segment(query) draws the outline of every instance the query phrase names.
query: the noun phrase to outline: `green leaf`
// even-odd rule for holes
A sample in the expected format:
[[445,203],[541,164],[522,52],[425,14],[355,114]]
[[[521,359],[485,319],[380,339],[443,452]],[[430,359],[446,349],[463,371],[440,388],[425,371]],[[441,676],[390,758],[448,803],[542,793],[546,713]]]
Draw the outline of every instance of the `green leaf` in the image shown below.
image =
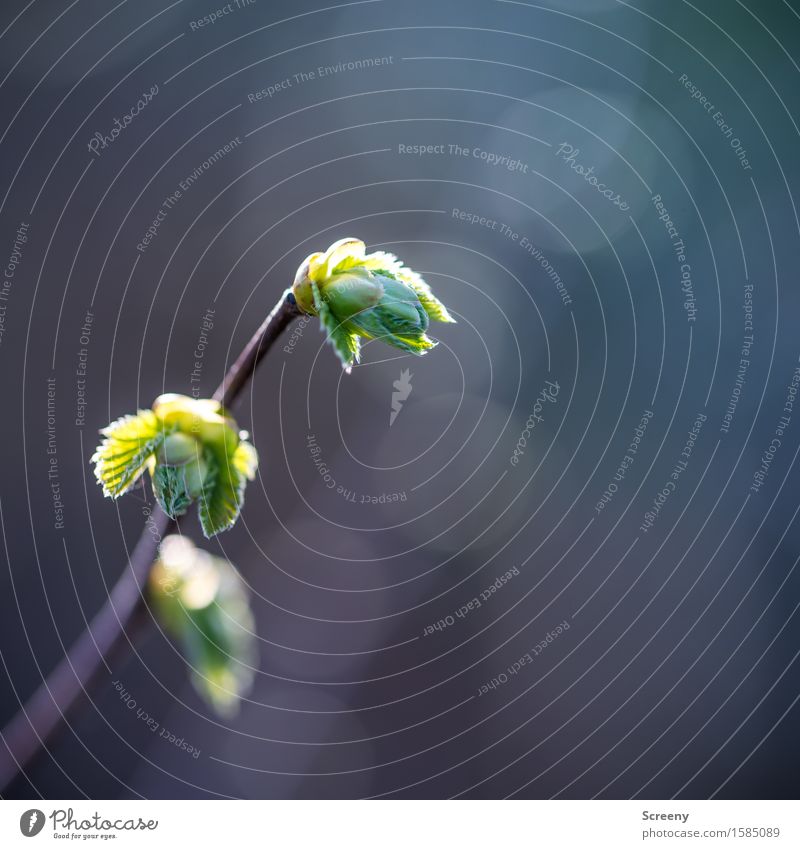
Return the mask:
[[384,342],[394,347],[417,356],[422,356],[437,345],[438,343],[432,340],[423,333],[415,335],[410,335],[394,334],[383,339]]
[[241,695],[249,689],[254,677],[255,645],[252,616],[248,605],[231,592],[231,588],[221,589],[214,603],[203,609],[187,611],[189,622],[183,630],[183,640],[187,656],[193,668],[192,681],[201,696],[221,715],[230,716],[237,711]]
[[365,254],[365,245],[363,241],[353,238],[344,238],[332,244],[324,254],[313,255],[314,261],[310,263],[309,269],[310,273],[310,279],[319,282],[326,280],[335,273],[354,267],[362,265]]
[[444,305],[433,293],[430,287],[421,276],[402,266],[394,273],[397,278],[408,285],[416,294],[423,308],[431,320],[449,323],[455,323],[455,319],[451,316]]
[[444,305],[433,293],[429,285],[420,275],[405,266],[392,254],[381,252],[377,252],[368,255],[359,262],[361,266],[368,269],[374,273],[396,279],[404,283],[414,291],[428,316],[432,320],[449,323],[455,323],[455,319],[451,316]]
[[404,282],[393,278],[382,277],[384,296],[376,311],[382,315],[382,320],[393,332],[410,334],[426,331],[429,325],[429,318],[414,290]]
[[235,568],[227,561],[199,549],[186,537],[174,535],[164,539],[159,557],[149,577],[149,587],[159,621],[179,641],[191,671],[192,683],[203,699],[220,715],[229,716],[237,710],[240,700],[252,685],[257,659],[254,619],[250,607],[247,589]]
[[402,317],[398,318],[383,305],[353,318],[352,323],[364,337],[378,340],[386,344],[415,355],[421,355],[436,346],[436,342],[428,338],[422,330],[416,328]]
[[104,495],[115,498],[123,494],[134,485],[144,471],[148,463],[159,448],[168,432],[164,430],[158,419],[153,412],[140,410],[137,415],[129,415],[121,417],[100,432],[104,438],[91,459],[95,466],[95,476],[103,488]]
[[156,467],[153,477],[153,489],[156,497],[162,509],[170,518],[174,519],[186,513],[192,499],[187,491],[185,473],[183,467],[170,466],[161,464]]
[[202,530],[205,537],[210,538],[232,527],[238,518],[244,501],[244,493],[247,477],[233,457],[225,455],[220,456],[207,449],[205,456],[208,468],[203,489],[198,499],[198,511]]
[[379,273],[388,276],[394,276],[396,271],[402,268],[402,263],[392,254],[385,252],[375,252],[359,257],[355,255],[347,257],[334,268],[334,273],[338,273],[356,267],[364,268],[374,273]]
[[172,429],[194,438],[203,444],[226,448],[232,452],[238,442],[238,429],[234,420],[219,402],[209,399],[197,399],[173,393],[158,396],[153,406],[153,411],[166,430]]
[[352,331],[347,323],[342,323],[335,317],[328,304],[321,296],[318,285],[312,281],[312,289],[315,307],[318,312],[322,328],[326,332],[328,341],[332,346],[345,368],[349,370],[353,363],[360,360],[360,344],[357,334]]
[[317,284],[323,299],[341,323],[352,316],[377,305],[383,296],[384,290],[381,279],[369,272],[362,270],[358,272],[338,274],[323,284]]
[[255,478],[259,460],[257,452],[253,445],[243,439],[241,440],[234,453],[232,458],[232,462],[236,469],[250,481],[254,480]]

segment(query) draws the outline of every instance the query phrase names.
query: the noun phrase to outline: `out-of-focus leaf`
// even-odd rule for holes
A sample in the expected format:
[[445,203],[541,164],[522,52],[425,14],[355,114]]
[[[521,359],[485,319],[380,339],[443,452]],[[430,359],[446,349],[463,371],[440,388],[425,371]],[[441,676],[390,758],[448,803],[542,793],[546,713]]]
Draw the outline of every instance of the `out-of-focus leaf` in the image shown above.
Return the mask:
[[198,692],[217,713],[226,717],[237,711],[241,697],[247,693],[252,685],[257,658],[254,624],[246,588],[236,569],[228,562],[195,547],[186,537],[169,536],[162,543],[160,558],[151,574],[150,589],[155,608],[161,621],[173,636],[179,640],[188,663],[192,669],[192,681]]
[[255,479],[256,474],[258,467],[258,454],[254,446],[242,438],[232,458],[233,464],[241,474],[251,481]]

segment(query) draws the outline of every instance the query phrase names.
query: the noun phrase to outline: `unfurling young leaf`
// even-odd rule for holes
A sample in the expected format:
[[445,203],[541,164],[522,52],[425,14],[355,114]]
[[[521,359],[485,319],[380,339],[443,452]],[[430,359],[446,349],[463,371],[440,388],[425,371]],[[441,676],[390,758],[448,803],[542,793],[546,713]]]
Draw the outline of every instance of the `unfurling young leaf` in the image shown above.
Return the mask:
[[160,555],[149,578],[149,590],[158,618],[167,630],[179,641],[192,672],[192,681],[199,694],[220,715],[229,716],[238,710],[240,700],[249,690],[252,684],[257,658],[254,622],[245,585],[235,568],[227,561],[197,548],[185,537],[174,535],[165,538],[160,549]]
[[211,455],[209,459],[209,468],[198,502],[198,510],[202,529],[205,536],[209,538],[231,527],[238,517],[243,503],[245,480],[233,464],[232,457],[225,455],[220,460]]
[[168,516],[173,519],[185,514],[192,500],[187,490],[184,470],[179,467],[164,465],[157,465],[153,477],[153,487],[154,493],[161,507]]
[[95,474],[106,496],[116,498],[125,493],[138,479],[144,471],[148,462],[159,449],[166,435],[161,424],[153,412],[140,410],[136,415],[126,415],[113,422],[101,431],[104,438],[91,459],[95,466]]
[[92,458],[96,475],[106,495],[115,498],[127,491],[146,470],[150,471],[155,495],[165,513],[172,518],[183,515],[193,501],[197,501],[202,530],[208,538],[235,525],[243,504],[246,481],[254,479],[258,463],[257,453],[226,409],[216,401],[195,399],[170,393],[156,399],[152,410],[121,418],[103,430],[104,439]]
[[381,252],[367,254],[364,243],[357,239],[348,238],[335,243],[324,253],[311,254],[299,267],[292,290],[299,309],[306,314],[317,315],[329,342],[348,371],[354,363],[360,361],[360,338],[377,339],[408,353],[422,355],[437,344],[425,334],[431,321],[454,322],[446,308],[433,294],[429,286],[418,274],[407,268],[393,255]]

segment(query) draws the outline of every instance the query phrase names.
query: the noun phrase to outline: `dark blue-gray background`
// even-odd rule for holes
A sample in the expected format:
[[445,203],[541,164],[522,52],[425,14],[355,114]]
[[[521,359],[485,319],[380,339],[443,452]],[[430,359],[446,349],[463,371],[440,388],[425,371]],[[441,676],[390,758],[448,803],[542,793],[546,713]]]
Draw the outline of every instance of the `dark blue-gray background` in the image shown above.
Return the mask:
[[[251,432],[263,460],[238,527],[209,546],[237,564],[252,591],[261,651],[255,687],[236,719],[217,720],[193,693],[181,655],[151,622],[92,691],[60,738],[10,790],[16,796],[450,797],[796,797],[798,790],[798,471],[800,407],[786,403],[798,363],[798,188],[800,8],[793,2],[617,2],[613,0],[289,2],[241,2],[208,26],[195,23],[220,7],[201,1],[57,2],[3,3],[0,45],[0,260],[16,259],[2,305],[2,569],[0,575],[1,722],[10,718],[102,604],[143,524],[141,500],[104,501],[87,463],[101,426],[166,391],[188,392],[204,315],[215,310],[202,361],[201,390],[208,395],[306,255],[350,234],[397,254],[426,277],[460,321],[435,328],[440,347],[420,361],[370,343],[361,366],[345,377],[313,321],[265,361],[236,413]],[[118,699],[116,679],[157,722],[202,752],[197,759],[156,736]],[[218,149],[239,137],[167,210],[145,250],[137,248],[169,196]],[[105,148],[88,150],[153,87],[158,91]],[[393,382],[410,368],[412,392],[390,428]],[[86,424],[76,424],[81,349],[86,373]],[[59,528],[48,470],[55,455],[64,513]],[[652,413],[631,464],[618,473],[643,415]],[[558,384],[558,395],[529,420],[547,380]],[[318,474],[308,436],[313,434],[331,478]],[[544,640],[544,647],[512,676],[509,667]],[[55,386],[52,429],[48,431],[48,386]]]

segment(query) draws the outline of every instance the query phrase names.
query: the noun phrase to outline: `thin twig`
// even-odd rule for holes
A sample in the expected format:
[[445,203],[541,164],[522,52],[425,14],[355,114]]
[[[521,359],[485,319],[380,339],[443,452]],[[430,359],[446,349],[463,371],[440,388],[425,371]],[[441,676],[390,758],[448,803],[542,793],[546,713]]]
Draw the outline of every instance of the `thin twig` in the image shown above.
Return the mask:
[[[130,556],[128,564],[102,607],[69,651],[0,734],[6,748],[0,747],[0,792],[45,747],[50,737],[61,725],[66,715],[86,691],[111,654],[130,640],[127,630],[134,617],[144,606],[144,589],[161,540],[174,524],[156,504],[151,516]],[[283,331],[300,313],[291,291],[287,290],[228,371],[213,397],[227,407],[231,406],[254,372],[258,364]]]

